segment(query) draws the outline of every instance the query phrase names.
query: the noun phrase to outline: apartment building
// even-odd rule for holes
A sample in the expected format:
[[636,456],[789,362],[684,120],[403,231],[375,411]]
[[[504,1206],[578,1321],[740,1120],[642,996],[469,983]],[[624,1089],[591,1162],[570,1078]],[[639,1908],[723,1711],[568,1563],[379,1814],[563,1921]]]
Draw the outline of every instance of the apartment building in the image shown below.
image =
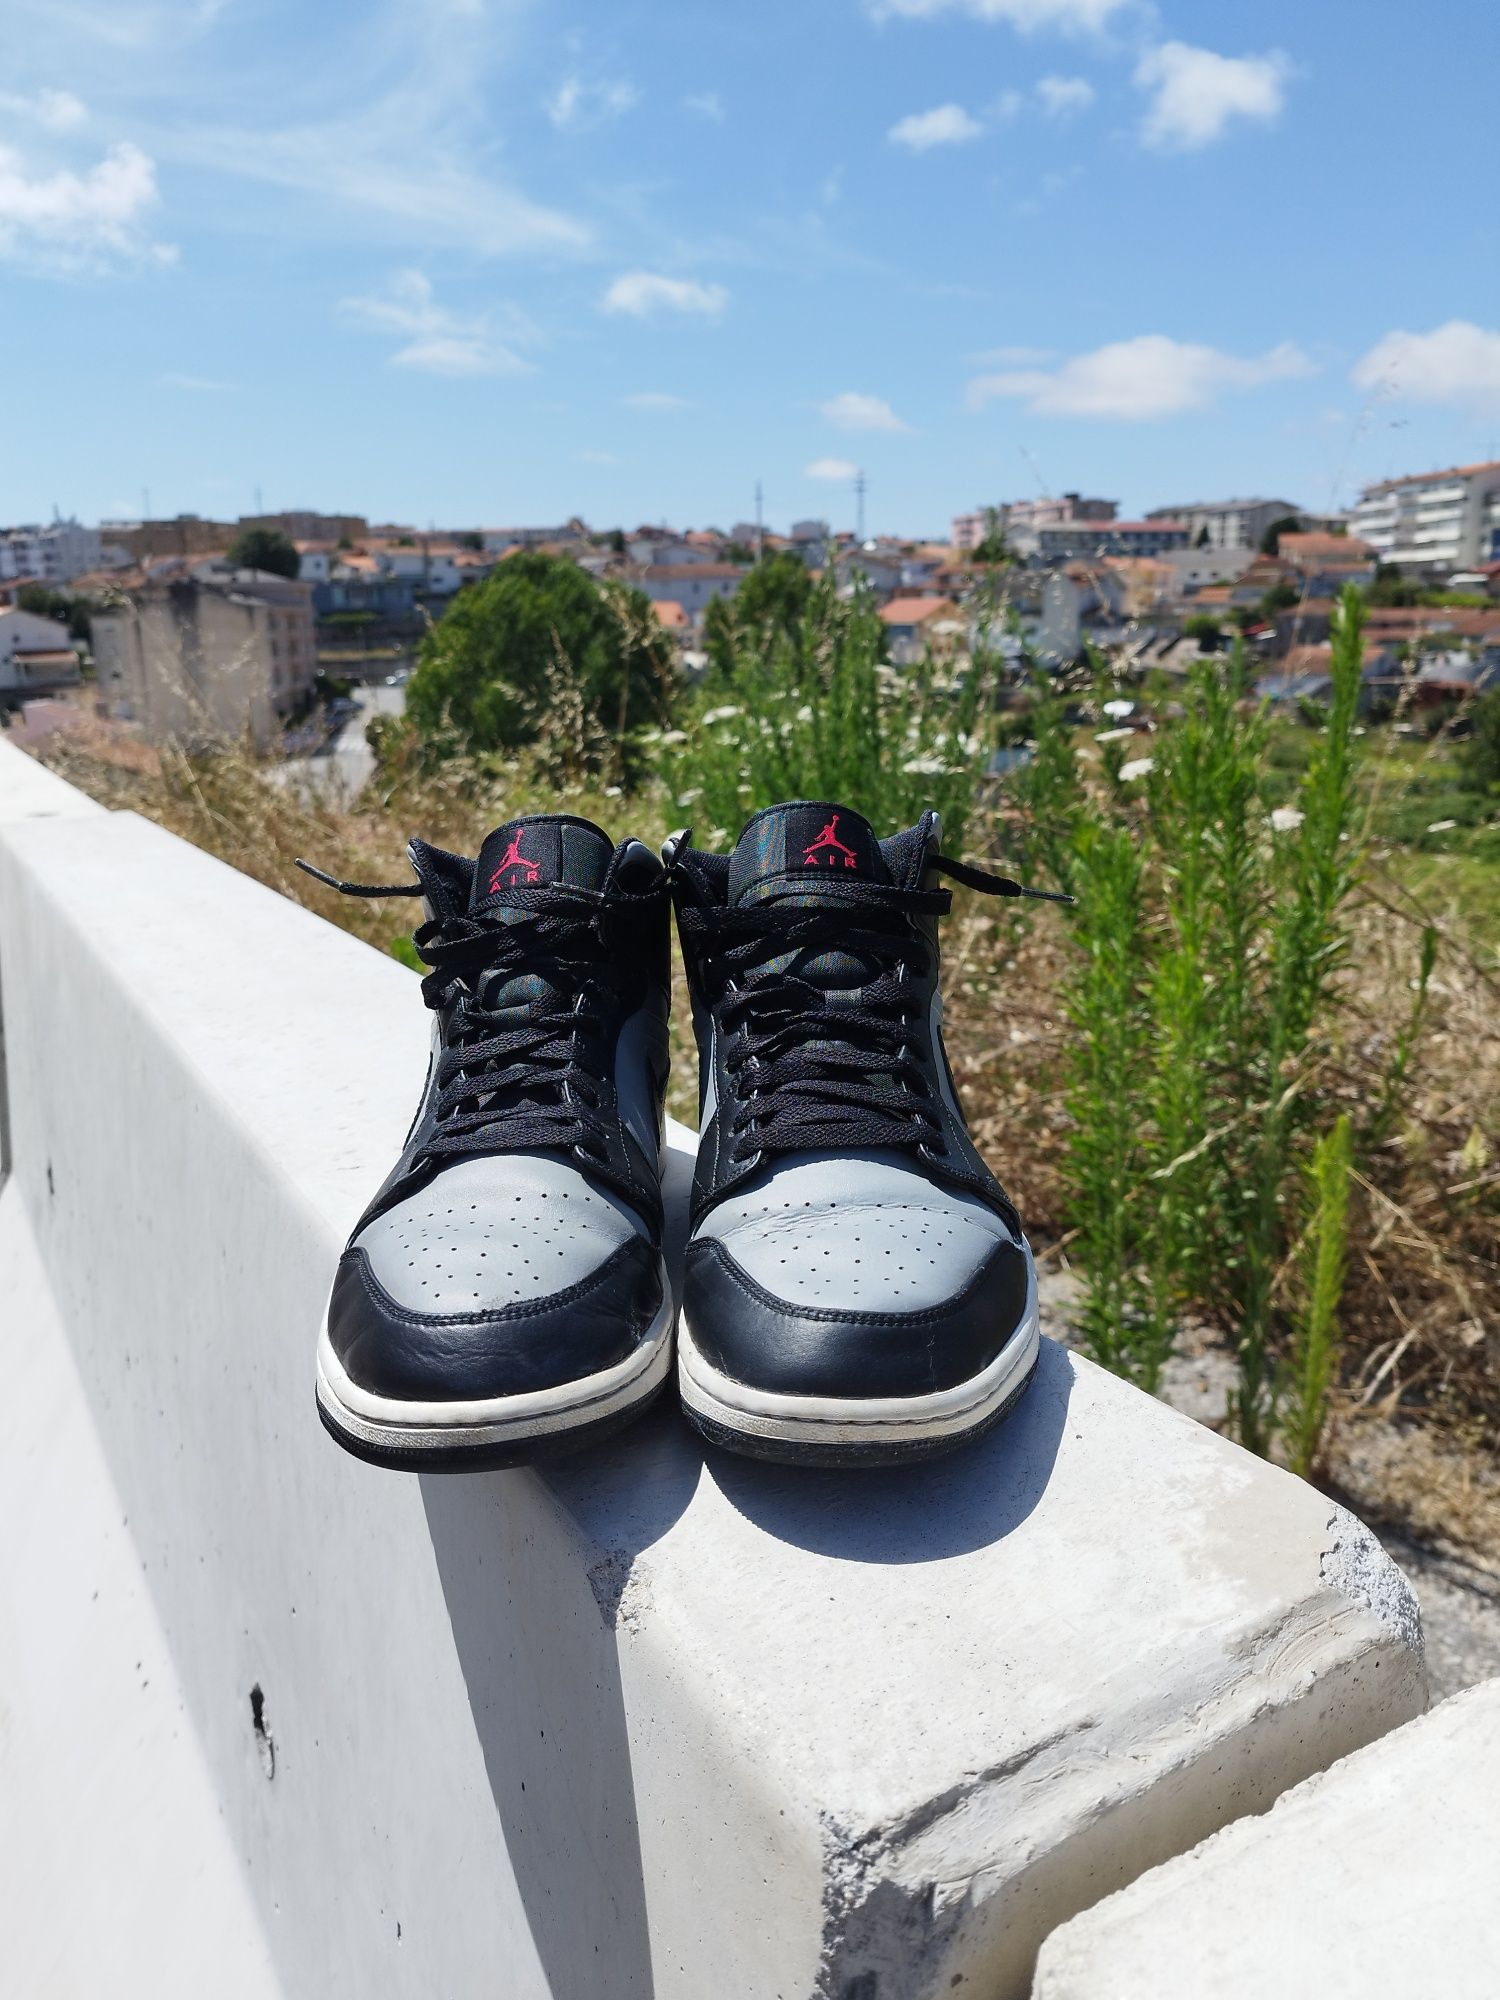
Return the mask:
[[1118,502],[1069,492],[1062,495],[1020,500],[953,516],[950,527],[950,539],[955,550],[965,554],[978,547],[988,534],[992,518],[1007,540],[1023,554],[1031,552],[1034,534],[1043,528],[1115,520]]
[[64,585],[76,577],[101,568],[105,562],[100,530],[83,526],[73,519],[40,526],[17,527],[0,533],[0,581],[37,580],[51,586]]
[[282,533],[295,542],[356,542],[365,539],[372,531],[364,516],[327,514],[307,509],[292,509],[274,513],[240,517],[236,533],[259,529]]
[[574,523],[557,526],[527,527],[491,527],[478,530],[482,550],[487,554],[502,555],[512,548],[535,550],[548,544],[566,542],[571,538],[580,524]]
[[1350,515],[1350,532],[1370,545],[1382,562],[1425,573],[1441,574],[1470,569],[1500,559],[1500,460],[1381,481],[1366,489]]
[[96,614],[91,624],[100,695],[110,712],[136,721],[149,741],[194,747],[248,737],[258,750],[270,749],[282,719],[310,689],[316,669],[311,584],[207,563],[148,585],[135,596]]
[[166,558],[201,558],[225,551],[238,531],[232,524],[212,520],[193,514],[180,514],[172,518],[131,520],[117,519],[103,521],[100,532],[105,542],[121,548],[132,562],[140,564]]
[[1015,552],[1043,565],[1108,557],[1153,557],[1188,546],[1187,528],[1181,523],[1167,520],[1125,521],[1111,520],[1082,520],[1039,526],[1010,537]]
[[746,573],[740,566],[707,562],[687,564],[667,563],[649,565],[630,580],[655,603],[670,601],[679,604],[689,619],[696,623],[714,599],[733,597]]
[[1196,545],[1206,532],[1205,546],[1216,549],[1257,551],[1268,528],[1278,521],[1300,513],[1294,503],[1281,499],[1259,497],[1208,502],[1195,502],[1149,510],[1146,520],[1179,522],[1186,528],[1189,542]]

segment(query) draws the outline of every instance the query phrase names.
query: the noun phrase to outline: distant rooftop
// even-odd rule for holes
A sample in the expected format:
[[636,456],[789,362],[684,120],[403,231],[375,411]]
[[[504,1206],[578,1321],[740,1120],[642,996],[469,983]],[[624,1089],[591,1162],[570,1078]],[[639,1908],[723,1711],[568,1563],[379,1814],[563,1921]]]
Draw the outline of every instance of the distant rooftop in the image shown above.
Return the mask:
[[1405,475],[1373,483],[1365,489],[1366,493],[1382,492],[1410,484],[1426,484],[1440,479],[1465,478],[1486,472],[1500,473],[1500,460],[1491,460],[1418,474]]

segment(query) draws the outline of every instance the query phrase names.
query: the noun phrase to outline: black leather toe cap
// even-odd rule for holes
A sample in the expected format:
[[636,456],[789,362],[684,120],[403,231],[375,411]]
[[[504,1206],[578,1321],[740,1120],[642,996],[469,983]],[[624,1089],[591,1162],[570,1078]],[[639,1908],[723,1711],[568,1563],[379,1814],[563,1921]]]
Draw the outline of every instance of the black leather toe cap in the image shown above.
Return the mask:
[[683,1306],[695,1346],[712,1366],[738,1383],[771,1393],[851,1399],[922,1396],[952,1388],[974,1377],[995,1361],[1023,1320],[1028,1302],[1028,1256],[1018,1244],[998,1243],[962,1291],[936,1308],[910,1313],[871,1313],[799,1306],[774,1297],[754,1282],[717,1239],[701,1238],[688,1249]]
[[548,1297],[470,1316],[427,1316],[402,1307],[377,1283],[364,1251],[350,1247],[340,1260],[327,1315],[330,1343],[351,1381],[373,1395],[405,1400],[481,1400],[528,1393],[564,1385],[622,1362],[635,1350],[662,1305],[659,1259],[649,1242],[634,1236],[580,1283]]

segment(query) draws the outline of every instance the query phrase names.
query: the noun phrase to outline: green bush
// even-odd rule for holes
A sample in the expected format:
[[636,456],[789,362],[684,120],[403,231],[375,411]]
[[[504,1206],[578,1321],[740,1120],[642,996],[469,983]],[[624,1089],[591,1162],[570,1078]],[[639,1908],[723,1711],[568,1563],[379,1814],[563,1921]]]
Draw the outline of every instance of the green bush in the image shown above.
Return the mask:
[[1472,708],[1470,734],[1462,743],[1459,755],[1459,768],[1464,784],[1470,791],[1490,796],[1500,790],[1500,686],[1479,696]]
[[1347,590],[1335,621],[1332,704],[1300,762],[1290,809],[1271,819],[1273,738],[1264,712],[1246,703],[1244,656],[1199,664],[1182,695],[1182,718],[1157,731],[1143,783],[1102,754],[1100,781],[1084,786],[1056,703],[1038,705],[1036,758],[1018,794],[1030,819],[1030,843],[1056,883],[1080,897],[1071,932],[1076,962],[1064,998],[1078,1046],[1066,1092],[1071,1122],[1068,1211],[1086,1291],[1083,1328],[1095,1357],[1147,1387],[1154,1386],[1185,1306],[1204,1306],[1230,1331],[1240,1362],[1233,1417],[1243,1442],[1264,1453],[1276,1434],[1290,1320],[1279,1287],[1312,1124],[1322,1115],[1319,1075],[1332,1028],[1335,978],[1347,944],[1346,902],[1357,867],[1354,717],[1360,681],[1362,604]]

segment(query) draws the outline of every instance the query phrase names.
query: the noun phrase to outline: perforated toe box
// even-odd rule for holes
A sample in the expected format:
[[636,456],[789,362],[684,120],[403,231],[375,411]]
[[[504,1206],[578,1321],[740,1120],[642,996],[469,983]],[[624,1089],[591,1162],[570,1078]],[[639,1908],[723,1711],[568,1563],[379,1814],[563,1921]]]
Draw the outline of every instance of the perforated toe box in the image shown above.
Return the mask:
[[408,1399],[479,1400],[560,1386],[624,1361],[643,1338],[663,1301],[658,1257],[631,1211],[564,1163],[541,1155],[502,1155],[462,1162],[440,1173],[419,1193],[376,1217],[356,1234],[341,1260],[329,1308],[329,1339],[350,1378],[375,1395]]
[[919,1396],[945,1390],[972,1378],[994,1361],[1026,1315],[1029,1277],[1027,1254],[999,1214],[974,1198],[947,1190],[890,1161],[811,1158],[779,1170],[761,1186],[717,1205],[702,1222],[688,1253],[684,1308],[695,1343],[713,1365],[736,1381],[772,1392],[839,1397]]

